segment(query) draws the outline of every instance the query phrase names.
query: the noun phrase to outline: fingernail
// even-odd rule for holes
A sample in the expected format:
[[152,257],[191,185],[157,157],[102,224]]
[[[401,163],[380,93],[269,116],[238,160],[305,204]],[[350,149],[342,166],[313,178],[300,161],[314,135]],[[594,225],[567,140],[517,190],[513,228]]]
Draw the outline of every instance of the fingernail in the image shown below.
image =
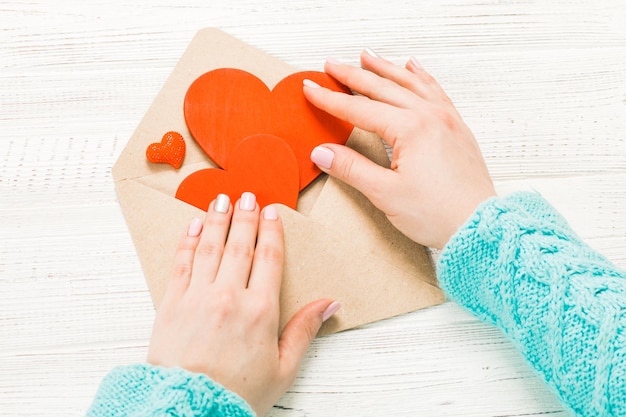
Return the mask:
[[374,51],[370,48],[365,48],[365,52],[370,56],[374,58],[380,58],[380,56]]
[[327,63],[336,64],[341,64],[341,62],[335,58],[333,57],[327,57],[326,60]]
[[197,237],[200,235],[202,228],[203,224],[200,218],[193,218],[190,223],[187,234],[190,237]]
[[224,194],[219,194],[216,199],[214,206],[214,211],[220,213],[227,213],[229,209],[230,205],[230,200],[228,195]]
[[341,308],[341,304],[340,303],[335,301],[330,304],[323,313],[322,318],[323,322],[325,322],[329,319]]
[[320,88],[321,86],[315,82],[309,79],[304,79],[303,81],[303,85],[312,88]]
[[272,205],[269,205],[264,208],[263,212],[263,216],[265,220],[277,220],[278,218],[278,212],[276,206]]
[[332,165],[334,158],[334,152],[330,149],[326,147],[322,146],[316,146],[311,153],[310,157],[313,162],[321,168],[330,169]]
[[410,58],[410,62],[418,69],[423,69],[422,65],[419,62],[414,56],[411,56]]
[[241,197],[239,204],[239,208],[243,210],[250,211],[251,211],[255,210],[256,206],[256,197],[253,193],[249,192],[244,192]]

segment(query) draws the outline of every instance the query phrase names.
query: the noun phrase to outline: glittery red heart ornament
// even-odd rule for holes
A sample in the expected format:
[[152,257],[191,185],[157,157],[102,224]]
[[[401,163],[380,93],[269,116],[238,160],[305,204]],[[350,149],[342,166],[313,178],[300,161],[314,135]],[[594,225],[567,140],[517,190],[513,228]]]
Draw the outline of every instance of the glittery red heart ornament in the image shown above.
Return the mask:
[[166,163],[177,169],[181,166],[185,156],[186,146],[184,139],[178,132],[170,131],[164,135],[160,143],[153,143],[148,146],[146,150],[146,158],[153,163]]

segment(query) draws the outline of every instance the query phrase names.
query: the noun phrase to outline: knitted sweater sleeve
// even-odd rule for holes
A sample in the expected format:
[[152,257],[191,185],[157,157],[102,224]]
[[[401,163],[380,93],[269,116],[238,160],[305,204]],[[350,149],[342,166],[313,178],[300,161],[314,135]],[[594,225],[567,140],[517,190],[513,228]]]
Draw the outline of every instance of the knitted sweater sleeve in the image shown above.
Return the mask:
[[581,241],[559,214],[540,196],[530,193],[518,193],[505,198],[493,198],[482,204],[464,226],[454,235],[439,257],[438,270],[441,285],[450,297],[484,320],[498,326],[510,337],[530,363],[557,393],[563,403],[579,416],[626,416],[626,274]]
[[103,380],[92,404],[87,413],[87,417],[114,417],[119,416],[138,417],[168,416],[239,417],[255,417],[254,412],[244,400],[202,374],[195,374],[179,368],[165,368],[142,364],[126,366],[114,368]]

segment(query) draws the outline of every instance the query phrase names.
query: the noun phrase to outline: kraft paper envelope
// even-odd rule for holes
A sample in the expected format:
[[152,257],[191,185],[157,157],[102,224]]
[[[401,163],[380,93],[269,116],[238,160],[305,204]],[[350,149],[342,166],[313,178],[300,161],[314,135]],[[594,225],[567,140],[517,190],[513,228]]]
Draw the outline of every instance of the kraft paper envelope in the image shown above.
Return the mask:
[[[298,211],[279,205],[279,212],[285,228],[286,259],[281,299],[281,328],[296,311],[310,301],[320,298],[330,298],[341,302],[342,310],[324,325],[321,333],[331,333],[440,303],[445,299],[437,284],[431,261],[425,249],[411,241],[395,229],[379,211],[360,193],[339,181],[322,175],[299,195]],[[191,218],[204,216],[204,212],[174,197],[178,186],[185,177],[196,170],[216,167],[194,141],[188,131],[183,114],[183,101],[187,89],[194,80],[204,73],[217,68],[238,68],[254,74],[271,87],[296,69],[216,29],[205,29],[198,32],[139,125],[113,168],[116,190],[155,305],[160,303],[171,272],[175,249]],[[166,164],[152,164],[145,159],[146,148],[152,143],[160,141],[164,133],[177,130],[185,139],[187,150],[182,167],[177,170]],[[375,135],[355,128],[347,144],[382,165],[389,165],[387,154],[379,138]],[[230,196],[233,201],[239,196]]]

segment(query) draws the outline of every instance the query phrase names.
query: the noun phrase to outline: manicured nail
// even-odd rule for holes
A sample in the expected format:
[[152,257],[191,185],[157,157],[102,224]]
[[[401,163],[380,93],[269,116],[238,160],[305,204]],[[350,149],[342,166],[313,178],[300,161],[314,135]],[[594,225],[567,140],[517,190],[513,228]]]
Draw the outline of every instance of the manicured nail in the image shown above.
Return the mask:
[[414,56],[411,56],[410,58],[410,62],[418,69],[423,69],[422,65],[419,62]]
[[243,210],[250,211],[251,211],[255,210],[256,206],[256,197],[253,193],[249,192],[244,192],[241,197],[239,204],[239,208]]
[[321,86],[315,82],[309,79],[304,79],[303,81],[303,85],[312,88],[320,88]]
[[374,51],[370,48],[365,48],[365,52],[369,55],[374,58],[380,58],[380,56]]
[[341,308],[341,304],[340,303],[335,301],[330,304],[323,313],[322,318],[323,322],[325,322],[329,319]]
[[266,220],[277,220],[278,218],[278,212],[276,206],[272,205],[269,205],[264,208],[263,213],[263,218]]
[[230,205],[230,200],[228,195],[224,194],[219,194],[216,199],[214,206],[214,211],[220,213],[227,213],[229,209]]
[[321,168],[330,169],[332,165],[334,158],[334,152],[330,149],[326,147],[322,146],[316,146],[311,153],[310,157],[313,162]]
[[202,228],[203,224],[201,219],[197,218],[193,218],[190,223],[187,234],[190,237],[197,237],[200,235]]
[[333,57],[327,57],[326,60],[327,63],[336,64],[341,64],[341,62],[335,58]]

